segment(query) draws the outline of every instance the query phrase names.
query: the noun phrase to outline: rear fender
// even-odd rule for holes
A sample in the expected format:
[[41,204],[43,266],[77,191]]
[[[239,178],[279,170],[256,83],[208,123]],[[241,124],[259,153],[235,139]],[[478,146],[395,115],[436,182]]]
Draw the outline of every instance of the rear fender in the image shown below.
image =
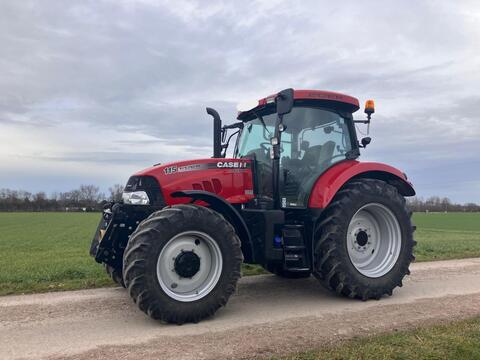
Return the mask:
[[396,187],[400,194],[404,196],[415,196],[415,191],[412,185],[407,179],[406,175],[399,170],[391,166],[385,164],[372,162],[360,162],[353,160],[348,160],[338,163],[330,168],[318,178],[312,189],[309,200],[309,208],[326,208],[329,204],[337,192],[350,180],[360,178],[369,178],[383,180]]
[[183,191],[177,191],[172,193],[171,196],[175,198],[185,197],[190,198],[195,201],[200,201],[207,204],[212,209],[221,214],[234,228],[241,241],[241,245],[242,251],[246,260],[251,260],[254,256],[253,246],[250,233],[244,220],[237,210],[229,203],[222,198],[210,192],[198,190],[185,190]]

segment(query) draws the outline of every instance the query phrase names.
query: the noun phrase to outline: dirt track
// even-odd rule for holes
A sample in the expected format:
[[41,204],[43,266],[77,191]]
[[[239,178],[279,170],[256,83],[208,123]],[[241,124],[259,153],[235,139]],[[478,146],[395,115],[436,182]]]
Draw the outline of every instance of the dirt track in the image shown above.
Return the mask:
[[27,358],[31,359],[48,358],[95,359],[101,358],[134,359],[168,359],[172,358],[189,359],[242,358],[280,354],[317,346],[344,338],[392,329],[406,328],[421,324],[480,315],[480,259],[463,260],[413,264],[411,275],[402,288],[395,291],[393,296],[377,301],[362,302],[337,297],[322,289],[315,279],[287,280],[268,275],[241,279],[237,293],[214,318],[200,323],[180,326],[162,324],[149,319],[133,305],[125,290],[116,288],[21,296],[0,297],[0,359]]

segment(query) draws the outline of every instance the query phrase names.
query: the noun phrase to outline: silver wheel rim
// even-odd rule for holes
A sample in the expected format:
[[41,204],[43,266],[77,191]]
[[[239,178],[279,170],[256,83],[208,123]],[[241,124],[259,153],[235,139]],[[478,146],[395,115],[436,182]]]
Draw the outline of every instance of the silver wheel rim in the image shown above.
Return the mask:
[[[219,246],[214,239],[205,233],[196,231],[188,231],[179,234],[170,239],[160,252],[157,263],[157,279],[162,289],[169,297],[182,302],[190,302],[198,300],[208,295],[217,284],[221,274],[223,265],[222,256]],[[190,278],[180,276],[175,269],[175,261],[183,252],[192,252],[197,255],[200,261],[200,265],[198,271]]]
[[392,211],[383,205],[376,203],[370,203],[360,208],[351,219],[348,229],[347,240],[347,244],[348,254],[353,265],[362,274],[371,278],[378,278],[388,273],[397,262],[401,248],[401,229],[398,221]]

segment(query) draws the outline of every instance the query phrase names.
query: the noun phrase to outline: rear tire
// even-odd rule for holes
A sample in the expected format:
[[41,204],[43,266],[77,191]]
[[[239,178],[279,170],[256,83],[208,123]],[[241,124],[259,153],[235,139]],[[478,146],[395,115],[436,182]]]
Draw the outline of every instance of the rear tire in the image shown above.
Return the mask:
[[411,212],[407,209],[405,199],[398,192],[396,188],[383,181],[371,179],[359,179],[350,182],[339,191],[324,212],[315,231],[314,274],[323,286],[341,295],[364,300],[371,299],[378,299],[386,294],[391,295],[394,288],[401,286],[404,276],[410,274],[409,265],[414,260],[413,249],[416,243],[413,239],[414,227],[411,222]]
[[241,265],[243,261],[240,241],[231,224],[218,213],[208,208],[191,204],[168,207],[154,213],[139,225],[131,237],[125,250],[123,267],[124,279],[131,297],[141,310],[152,318],[172,323],[181,324],[187,322],[197,322],[204,318],[211,316],[222,306],[226,304],[229,298],[235,291],[237,282],[241,275]]

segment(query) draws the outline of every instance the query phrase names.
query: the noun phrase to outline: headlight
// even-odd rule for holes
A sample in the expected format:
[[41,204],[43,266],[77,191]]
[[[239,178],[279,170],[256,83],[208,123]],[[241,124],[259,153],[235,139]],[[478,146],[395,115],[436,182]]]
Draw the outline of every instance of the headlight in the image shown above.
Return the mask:
[[144,191],[135,191],[131,192],[123,192],[122,197],[124,204],[141,205],[149,205],[150,203],[149,198],[146,192]]

